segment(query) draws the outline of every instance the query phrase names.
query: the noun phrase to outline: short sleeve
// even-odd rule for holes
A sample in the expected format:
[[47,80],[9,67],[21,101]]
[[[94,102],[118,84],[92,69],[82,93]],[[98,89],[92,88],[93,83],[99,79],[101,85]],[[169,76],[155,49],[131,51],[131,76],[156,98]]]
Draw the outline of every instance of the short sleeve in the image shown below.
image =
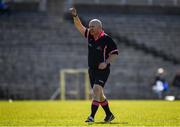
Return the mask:
[[107,48],[108,54],[117,54],[118,56],[118,51],[116,43],[112,40],[113,39],[109,37],[107,44],[108,50]]

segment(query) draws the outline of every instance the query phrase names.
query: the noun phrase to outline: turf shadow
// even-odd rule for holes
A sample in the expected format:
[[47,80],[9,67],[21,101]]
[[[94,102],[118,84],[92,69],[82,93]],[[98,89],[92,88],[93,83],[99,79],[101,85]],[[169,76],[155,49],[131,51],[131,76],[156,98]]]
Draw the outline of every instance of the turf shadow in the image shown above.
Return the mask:
[[110,125],[117,124],[128,124],[128,122],[95,122],[90,124],[112,124]]

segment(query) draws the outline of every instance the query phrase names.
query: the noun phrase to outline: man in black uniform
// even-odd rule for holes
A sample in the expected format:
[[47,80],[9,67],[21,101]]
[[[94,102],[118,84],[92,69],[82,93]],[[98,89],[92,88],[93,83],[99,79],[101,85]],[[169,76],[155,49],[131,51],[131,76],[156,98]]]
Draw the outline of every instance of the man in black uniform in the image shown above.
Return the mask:
[[70,8],[70,11],[73,17],[74,22],[75,26],[80,32],[82,35],[88,39],[88,57],[89,75],[91,86],[93,90],[93,99],[91,107],[91,113],[90,115],[85,122],[94,122],[94,117],[96,113],[99,106],[100,104],[104,110],[106,114],[106,116],[104,120],[105,122],[109,122],[111,121],[115,118],[111,111],[110,111],[108,102],[104,94],[103,89],[106,82],[110,73],[110,65],[115,58],[117,57],[118,53],[117,47],[111,37],[104,33],[104,32],[102,28],[102,24],[100,20],[96,19],[91,20],[89,23],[89,28],[84,27],[81,22],[77,14],[77,12],[75,8]]

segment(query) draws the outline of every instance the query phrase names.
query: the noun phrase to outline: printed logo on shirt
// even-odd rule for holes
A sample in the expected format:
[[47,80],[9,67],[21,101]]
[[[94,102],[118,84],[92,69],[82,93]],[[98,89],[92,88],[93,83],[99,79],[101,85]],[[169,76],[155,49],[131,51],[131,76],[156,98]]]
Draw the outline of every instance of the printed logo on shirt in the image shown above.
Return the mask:
[[92,44],[88,44],[88,46],[92,47]]
[[104,81],[100,80],[99,81],[99,82],[104,83]]
[[96,49],[102,51],[102,49],[99,45]]

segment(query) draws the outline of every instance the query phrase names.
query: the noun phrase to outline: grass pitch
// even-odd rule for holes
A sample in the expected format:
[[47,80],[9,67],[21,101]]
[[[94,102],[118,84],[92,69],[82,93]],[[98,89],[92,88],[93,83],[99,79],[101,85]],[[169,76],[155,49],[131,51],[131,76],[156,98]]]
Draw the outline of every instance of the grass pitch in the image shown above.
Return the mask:
[[103,109],[100,106],[95,118],[95,123],[91,124],[88,124],[84,122],[90,113],[90,109],[91,101],[15,101],[11,102],[5,101],[0,101],[0,126],[180,126],[180,101],[175,101],[171,102],[167,101],[127,101],[123,100],[119,101],[111,100],[109,101],[111,109],[114,114],[116,118],[110,123],[104,123],[103,120],[105,116]]

